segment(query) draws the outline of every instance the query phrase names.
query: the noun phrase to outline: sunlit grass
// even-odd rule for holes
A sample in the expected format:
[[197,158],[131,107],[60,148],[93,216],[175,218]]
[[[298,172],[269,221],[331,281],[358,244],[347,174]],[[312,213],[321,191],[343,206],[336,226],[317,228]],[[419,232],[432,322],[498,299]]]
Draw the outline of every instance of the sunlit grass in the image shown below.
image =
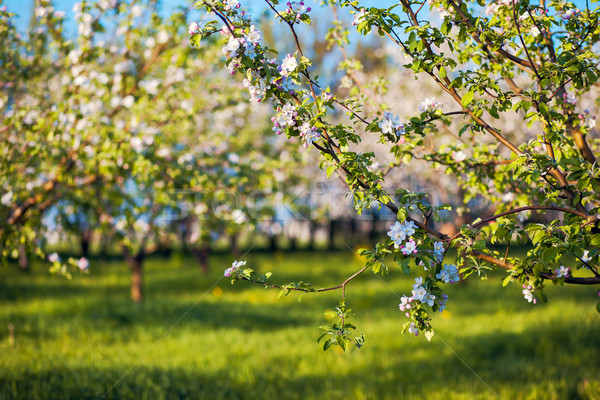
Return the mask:
[[[105,398],[306,399],[396,399],[400,398],[455,399],[551,399],[600,398],[600,316],[595,309],[597,288],[548,288],[549,304],[527,304],[517,286],[501,288],[501,275],[491,276],[487,282],[472,281],[449,288],[448,311],[433,320],[436,335],[430,344],[423,337],[401,336],[402,325],[406,320],[397,308],[398,296],[409,292],[414,278],[393,269],[383,280],[368,273],[348,285],[349,306],[357,313],[353,321],[368,339],[365,348],[344,353],[336,349],[324,353],[316,342],[319,325],[326,321],[324,311],[336,307],[340,292],[304,296],[300,303],[296,294],[278,299],[278,293],[241,282],[232,287],[222,277],[222,270],[230,264],[230,257],[218,256],[212,260],[214,272],[205,277],[191,260],[150,259],[146,273],[146,302],[138,306],[128,300],[128,271],[122,263],[92,263],[92,274],[67,281],[48,275],[42,266],[28,274],[4,268],[0,273],[0,398],[44,399],[63,398],[98,398],[110,389]],[[308,280],[318,287],[338,284],[362,265],[349,253],[254,254],[247,257],[248,264],[263,272],[272,271],[274,281]],[[14,324],[15,347],[9,345],[8,324]]]

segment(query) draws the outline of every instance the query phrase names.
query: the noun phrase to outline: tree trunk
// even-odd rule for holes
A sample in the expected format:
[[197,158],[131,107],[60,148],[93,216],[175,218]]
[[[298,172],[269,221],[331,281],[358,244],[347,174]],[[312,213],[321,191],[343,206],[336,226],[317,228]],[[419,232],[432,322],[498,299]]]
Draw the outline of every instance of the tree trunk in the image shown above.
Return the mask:
[[82,256],[86,258],[89,258],[89,250],[91,238],[91,231],[86,229],[81,233],[80,242]]
[[270,250],[271,252],[275,252],[278,250],[277,235],[273,234],[269,237],[270,243]]
[[296,251],[297,249],[297,241],[296,237],[290,236],[289,239],[289,251]]
[[234,234],[231,235],[230,240],[231,251],[234,257],[237,259],[241,258],[242,253],[241,252],[239,248],[238,241],[238,235],[234,233]]
[[29,258],[27,252],[26,246],[22,243],[19,247],[19,255],[18,264],[20,269],[24,271],[29,271],[30,267]]
[[317,224],[313,220],[309,220],[308,222],[309,234],[309,239],[308,244],[307,246],[308,250],[314,250],[315,246],[315,239],[317,228]]
[[329,250],[335,250],[335,232],[337,223],[335,219],[331,219],[329,222],[329,240],[328,247],[329,245]]
[[377,239],[378,235],[378,231],[377,226],[379,219],[379,215],[377,214],[373,214],[372,216],[373,218],[371,222],[371,228],[369,234],[369,241],[370,243],[374,243]]
[[194,247],[196,246],[191,246],[191,252],[198,262],[202,272],[205,275],[209,273],[209,262],[210,248],[205,245],[200,248]]
[[128,250],[124,250],[124,255],[125,259],[129,266],[131,270],[131,300],[137,303],[141,303],[144,299],[143,286],[143,262],[144,256],[142,252],[139,253],[135,256],[131,255]]

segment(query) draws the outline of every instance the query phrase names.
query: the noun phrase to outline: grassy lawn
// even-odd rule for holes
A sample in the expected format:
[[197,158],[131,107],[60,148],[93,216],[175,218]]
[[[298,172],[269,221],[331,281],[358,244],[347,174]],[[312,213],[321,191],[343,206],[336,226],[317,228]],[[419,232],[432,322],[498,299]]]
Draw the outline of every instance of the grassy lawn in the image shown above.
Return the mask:
[[[400,335],[405,318],[398,310],[398,295],[409,293],[414,277],[393,269],[385,282],[367,272],[348,286],[349,306],[356,311],[355,323],[368,340],[364,348],[344,353],[336,349],[324,353],[316,341],[325,311],[336,306],[340,292],[304,296],[299,303],[296,294],[278,300],[276,291],[266,290],[241,282],[232,287],[222,277],[222,270],[231,264],[231,257],[219,256],[212,259],[213,273],[203,277],[193,261],[184,259],[151,259],[146,265],[146,302],[140,306],[129,302],[128,269],[121,263],[92,262],[92,274],[68,281],[49,275],[45,266],[36,266],[33,273],[22,273],[5,267],[0,270],[0,399],[89,399],[106,398],[145,399],[405,399],[535,399],[600,398],[600,315],[596,310],[598,287],[548,288],[549,304],[531,305],[524,300],[517,285],[502,289],[499,275],[482,282],[474,280],[448,288],[448,310],[433,320],[436,335],[430,344],[422,336]],[[338,284],[362,264],[348,252],[334,253],[252,254],[245,259],[260,272],[273,271],[273,281],[307,280],[319,287]],[[14,325],[15,345],[9,343],[8,324]]]

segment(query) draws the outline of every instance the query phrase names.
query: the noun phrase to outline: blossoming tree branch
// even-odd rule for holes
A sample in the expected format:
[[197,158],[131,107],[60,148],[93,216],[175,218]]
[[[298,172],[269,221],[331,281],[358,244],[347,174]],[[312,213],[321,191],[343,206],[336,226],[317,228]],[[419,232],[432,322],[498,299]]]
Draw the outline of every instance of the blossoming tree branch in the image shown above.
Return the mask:
[[[296,47],[295,53],[281,55],[261,42],[260,34],[253,21],[236,0],[197,2],[198,6],[217,18],[201,26],[190,26],[191,44],[215,34],[223,35],[225,64],[232,74],[241,73],[253,99],[274,104],[273,131],[317,149],[322,155],[322,167],[330,177],[334,172],[343,175],[359,213],[375,202],[392,210],[398,217],[388,232],[389,238],[361,254],[367,258],[366,266],[335,288],[316,289],[306,283],[279,285],[268,283],[269,274],[260,277],[238,263],[226,272],[233,280],[243,279],[270,286],[311,292],[339,289],[343,291],[337,324],[325,327],[325,348],[335,344],[347,348],[354,327],[346,321],[345,287],[353,279],[368,269],[380,274],[387,273],[389,257],[406,272],[416,268],[423,276],[416,279],[412,292],[403,297],[399,309],[408,317],[404,330],[433,336],[430,313],[444,310],[448,299],[442,288],[488,268],[507,270],[503,285],[518,284],[527,302],[545,301],[544,288],[546,284],[600,285],[599,253],[600,237],[597,214],[600,203],[600,175],[595,154],[599,142],[591,137],[595,127],[594,103],[579,105],[577,101],[598,88],[599,9],[578,9],[573,3],[541,0],[539,4],[522,1],[463,2],[459,0],[421,1],[403,0],[389,8],[362,8],[359,1],[325,1],[337,14],[339,10],[351,14],[354,28],[360,35],[378,34],[402,51],[409,61],[401,67],[413,70],[416,76],[433,80],[452,102],[444,104],[425,98],[409,120],[403,121],[384,107],[373,114],[351,98],[340,98],[318,82],[319,64],[305,57],[298,25],[311,23],[310,10],[301,2],[264,1],[275,17],[287,27]],[[360,152],[360,141],[368,135],[376,135],[396,159],[395,168],[401,168],[417,158],[445,168],[466,191],[465,208],[473,192],[488,201],[495,213],[458,227],[454,236],[437,230],[432,223],[447,206],[430,204],[425,194],[398,188],[392,193],[384,189],[385,175],[370,168],[376,161],[372,152]],[[435,137],[441,125],[460,125],[454,145],[430,149],[425,145],[427,137]],[[328,33],[340,47],[350,43],[348,30],[337,20]],[[509,246],[514,243],[529,243],[530,249],[524,257],[509,256]],[[345,110],[350,120],[346,123],[331,123],[334,108]],[[549,223],[536,223],[526,218],[532,212],[550,214]],[[507,118],[516,118],[521,126],[512,132],[502,128]],[[458,250],[455,263],[444,262],[449,248]],[[361,347],[364,337],[354,338],[354,344]],[[506,251],[495,250],[501,245]]]

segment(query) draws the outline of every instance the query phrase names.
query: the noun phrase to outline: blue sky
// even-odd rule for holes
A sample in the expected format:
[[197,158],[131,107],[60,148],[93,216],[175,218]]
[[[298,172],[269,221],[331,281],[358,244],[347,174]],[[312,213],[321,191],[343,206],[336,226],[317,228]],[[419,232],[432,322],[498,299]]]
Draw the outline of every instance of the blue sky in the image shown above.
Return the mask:
[[[19,17],[16,22],[17,26],[19,30],[25,30],[30,19],[34,1],[32,0],[5,0],[4,3],[8,7],[9,11],[17,13]],[[179,6],[187,6],[194,3],[187,0],[162,0],[160,2],[163,13],[168,15],[174,9]],[[54,8],[58,10],[66,11],[68,17],[73,18],[73,14],[72,9],[77,0],[53,0]],[[383,7],[390,6],[397,3],[397,1],[391,0],[369,0],[360,2],[365,6],[376,6]],[[261,9],[265,7],[264,1],[260,0],[241,1],[244,6],[249,5],[251,9],[255,7]],[[586,0],[575,0],[574,3],[580,8],[585,8],[586,4]],[[321,1],[310,0],[304,0],[310,6],[314,7]],[[595,8],[597,5],[597,0],[590,0],[590,8]]]
[[[16,22],[18,29],[22,30],[26,29],[30,19],[33,7],[34,0],[5,0],[4,3],[10,12],[15,12],[19,17]],[[195,1],[177,0],[162,0],[160,2],[162,11],[165,15],[169,14],[172,10],[179,6],[188,6]],[[73,17],[72,7],[76,3],[80,1],[76,0],[54,0],[53,3],[56,10],[61,10],[67,12],[67,15],[72,21]],[[394,0],[370,0],[361,2],[366,6],[373,6],[377,4],[379,6],[390,6],[396,3]],[[250,0],[241,2],[245,8],[248,3],[251,9],[255,7],[262,11],[266,6],[263,0]],[[309,6],[314,7],[321,1],[309,0],[304,1]]]

